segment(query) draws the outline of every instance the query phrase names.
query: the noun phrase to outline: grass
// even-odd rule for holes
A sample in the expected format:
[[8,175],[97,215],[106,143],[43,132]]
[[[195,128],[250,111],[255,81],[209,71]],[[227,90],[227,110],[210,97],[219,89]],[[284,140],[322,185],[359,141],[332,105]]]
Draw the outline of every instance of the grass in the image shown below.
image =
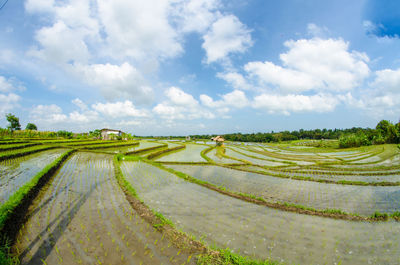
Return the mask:
[[11,251],[8,242],[1,246],[0,247],[0,265],[15,265],[19,264],[18,258],[11,255]]
[[171,148],[164,149],[159,151],[155,152],[152,153],[147,156],[147,159],[153,159],[160,156],[165,154],[168,153],[182,149],[186,148],[186,145],[180,145],[182,146],[178,146]]
[[250,258],[242,256],[233,252],[232,250],[228,249],[220,249],[211,254],[200,255],[197,262],[198,265],[275,265],[282,264],[275,261],[269,260],[262,261],[250,259]]
[[207,162],[212,163],[216,163],[211,159],[210,159],[207,155],[205,155],[216,147],[210,147],[208,148],[207,148],[203,150],[202,150],[200,154],[202,158],[206,160]]
[[140,149],[134,151],[128,152],[125,153],[125,155],[139,154],[148,152],[153,150],[162,149],[160,148],[165,148],[169,145],[164,143],[163,144],[156,146]]
[[35,153],[51,149],[58,148],[55,146],[32,146],[34,147],[30,147],[22,149],[14,150],[6,152],[2,152],[2,154],[0,154],[0,161],[2,161],[8,159],[19,157]]

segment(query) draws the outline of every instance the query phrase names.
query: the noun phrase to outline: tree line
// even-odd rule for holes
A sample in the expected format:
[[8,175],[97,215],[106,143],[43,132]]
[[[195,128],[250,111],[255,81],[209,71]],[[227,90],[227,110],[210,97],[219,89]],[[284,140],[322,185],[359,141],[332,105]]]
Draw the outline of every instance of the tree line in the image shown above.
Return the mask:
[[[275,132],[261,133],[262,132],[248,134],[236,133],[222,135],[225,139],[230,141],[251,142],[262,142],[266,143],[271,142],[275,142],[299,140],[321,140],[326,139],[339,140],[339,147],[356,147],[366,145],[389,143],[400,143],[400,123],[394,124],[387,120],[381,120],[374,129],[355,127],[347,129],[319,129],[309,130],[299,129],[301,130]],[[192,139],[210,139],[216,136],[216,134],[205,134],[201,135],[190,135]]]

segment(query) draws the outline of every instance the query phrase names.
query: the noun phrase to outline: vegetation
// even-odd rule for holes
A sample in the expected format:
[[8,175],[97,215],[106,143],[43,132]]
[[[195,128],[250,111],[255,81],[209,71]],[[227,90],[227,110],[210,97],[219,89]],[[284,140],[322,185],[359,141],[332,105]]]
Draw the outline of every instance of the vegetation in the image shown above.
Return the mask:
[[[400,123],[395,124],[395,125],[386,120],[382,120],[378,124],[375,129],[355,127],[348,129],[323,129],[307,130],[301,129],[297,131],[288,131],[264,133],[258,132],[260,133],[244,134],[240,133],[224,134],[223,136],[226,140],[244,142],[279,142],[283,141],[308,140],[339,139],[340,145],[342,147],[356,147],[364,145],[391,143],[400,143]],[[210,139],[216,136],[216,134],[211,135],[191,135],[191,139]],[[315,142],[323,146],[324,142]]]
[[24,130],[33,130],[37,131],[37,126],[36,125],[32,123],[28,123],[26,126],[26,129]]
[[221,249],[211,254],[203,255],[200,256],[197,264],[200,265],[210,265],[208,264],[215,265],[275,265],[282,264],[275,261],[267,260],[263,261],[253,260],[249,258],[245,257],[242,256],[232,252],[230,249]]
[[21,130],[21,126],[19,122],[19,118],[18,118],[14,115],[10,113],[8,113],[7,115],[6,113],[6,118],[9,123],[10,123],[8,127],[7,127],[10,131]]

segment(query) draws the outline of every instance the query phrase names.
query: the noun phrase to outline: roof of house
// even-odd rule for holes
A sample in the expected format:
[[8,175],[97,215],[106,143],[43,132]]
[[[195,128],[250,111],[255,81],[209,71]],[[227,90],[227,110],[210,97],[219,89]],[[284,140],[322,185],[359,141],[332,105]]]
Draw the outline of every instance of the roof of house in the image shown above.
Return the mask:
[[210,139],[213,141],[221,142],[226,140],[221,136],[217,136]]
[[118,132],[123,132],[119,130],[110,129],[104,128],[100,130],[101,132],[105,131]]

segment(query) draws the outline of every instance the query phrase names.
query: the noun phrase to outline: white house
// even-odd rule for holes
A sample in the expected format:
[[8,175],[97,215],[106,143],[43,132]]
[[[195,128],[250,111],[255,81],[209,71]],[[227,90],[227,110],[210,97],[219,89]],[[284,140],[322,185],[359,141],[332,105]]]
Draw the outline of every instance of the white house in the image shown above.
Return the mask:
[[115,138],[119,136],[122,136],[123,132],[119,130],[107,129],[105,128],[101,130],[101,138],[104,140],[110,140]]

